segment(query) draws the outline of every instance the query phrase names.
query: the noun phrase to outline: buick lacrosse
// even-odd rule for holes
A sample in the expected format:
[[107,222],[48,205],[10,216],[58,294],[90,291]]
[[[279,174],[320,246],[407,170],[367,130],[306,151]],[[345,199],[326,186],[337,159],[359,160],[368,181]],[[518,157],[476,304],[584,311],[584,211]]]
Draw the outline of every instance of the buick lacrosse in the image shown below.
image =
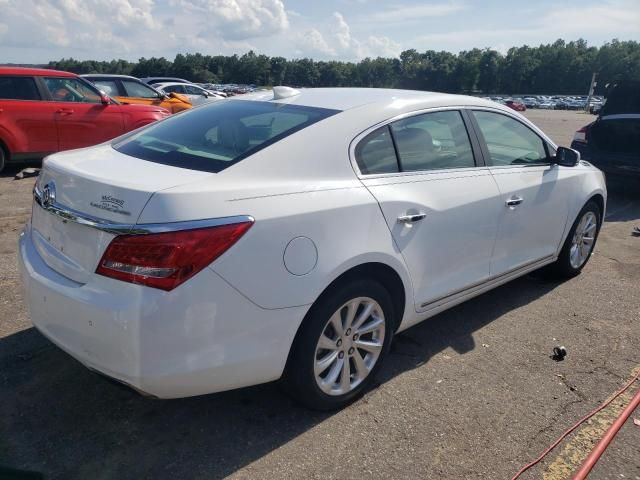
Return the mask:
[[205,394],[279,379],[296,399],[313,408],[327,409],[343,407],[368,387],[388,352],[394,334],[459,303],[541,267],[564,278],[578,274],[591,256],[605,211],[606,191],[603,174],[570,149],[560,147],[518,112],[485,99],[436,93],[377,89],[276,89],[224,100],[185,112],[98,146],[48,156],[34,189],[33,216],[18,240],[21,271],[32,322],[46,337],[91,369],[157,398],[171,398]]

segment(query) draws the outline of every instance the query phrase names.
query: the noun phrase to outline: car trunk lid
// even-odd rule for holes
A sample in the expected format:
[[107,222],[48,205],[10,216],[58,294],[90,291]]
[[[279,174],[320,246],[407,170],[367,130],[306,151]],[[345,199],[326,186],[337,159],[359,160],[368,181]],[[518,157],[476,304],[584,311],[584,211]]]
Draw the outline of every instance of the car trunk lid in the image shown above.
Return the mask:
[[[81,224],[87,219],[100,224],[117,224],[123,233],[127,231],[127,227],[135,225],[144,207],[155,192],[199,180],[212,174],[153,163],[131,157],[115,151],[108,143],[98,147],[71,151],[50,156],[46,160],[37,183],[44,207],[37,202],[34,203],[32,219],[32,235],[35,247],[46,263],[57,272],[78,283],[86,283],[96,267],[104,251],[117,233]],[[51,208],[47,209],[47,198],[63,215],[54,215]],[[81,222],[74,221],[73,217],[80,218]]]

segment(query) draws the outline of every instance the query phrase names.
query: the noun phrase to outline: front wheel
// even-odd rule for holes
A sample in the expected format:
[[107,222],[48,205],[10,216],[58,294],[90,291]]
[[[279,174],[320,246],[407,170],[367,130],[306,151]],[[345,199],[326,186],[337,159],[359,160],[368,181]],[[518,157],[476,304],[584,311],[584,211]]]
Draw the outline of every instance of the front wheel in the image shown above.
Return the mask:
[[371,383],[389,349],[393,334],[395,321],[392,300],[387,290],[376,281],[367,279],[354,281],[335,289],[319,299],[309,312],[294,343],[285,374],[284,384],[290,394],[298,401],[313,409],[324,410],[338,409],[348,404],[362,394]]
[[593,251],[601,225],[602,219],[602,213],[597,203],[593,201],[589,201],[583,208],[578,215],[567,237],[557,261],[548,267],[548,272],[557,277],[564,278],[569,278],[578,275],[587,263]]

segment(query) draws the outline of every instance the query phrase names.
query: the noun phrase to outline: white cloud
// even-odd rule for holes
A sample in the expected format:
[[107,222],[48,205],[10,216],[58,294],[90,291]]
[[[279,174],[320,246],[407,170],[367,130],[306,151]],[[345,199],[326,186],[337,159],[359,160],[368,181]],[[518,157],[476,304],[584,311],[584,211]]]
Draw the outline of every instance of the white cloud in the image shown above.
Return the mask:
[[152,16],[153,1],[148,0],[54,0],[47,2],[35,0],[5,0],[0,3],[2,10],[2,18],[9,26],[10,35],[6,35],[4,44],[12,47],[25,48],[71,47],[77,50],[101,50],[111,52],[128,51],[132,45],[131,38],[142,32],[158,29],[160,25]]
[[378,57],[398,57],[400,54],[402,49],[400,44],[385,36],[375,37],[377,36],[369,36],[367,39],[364,52],[368,52],[363,56]]
[[299,35],[296,42],[298,46],[296,50],[296,54],[300,55],[313,57],[319,54],[326,56],[335,56],[336,52],[334,48],[331,47],[325,39],[321,32],[314,28],[307,31]]
[[288,29],[289,25],[288,15],[282,0],[171,0],[172,5],[191,13],[202,16],[204,31],[213,32],[224,39],[241,40],[251,38],[268,36],[282,32]]
[[339,43],[342,48],[349,48],[351,44],[351,35],[350,28],[342,14],[338,12],[334,12],[333,15],[337,22],[336,31],[335,35]]

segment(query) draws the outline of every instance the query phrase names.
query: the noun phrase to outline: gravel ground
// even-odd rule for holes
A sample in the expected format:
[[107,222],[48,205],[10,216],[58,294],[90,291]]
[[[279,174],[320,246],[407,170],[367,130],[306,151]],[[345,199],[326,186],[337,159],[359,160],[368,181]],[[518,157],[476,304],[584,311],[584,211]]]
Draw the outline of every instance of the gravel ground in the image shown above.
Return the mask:
[[[563,283],[551,283],[532,276],[521,278],[429,320],[399,335],[374,389],[354,405],[334,414],[313,413],[296,406],[273,384],[195,398],[165,401],[143,398],[92,373],[48,342],[31,325],[20,293],[16,262],[16,238],[30,211],[30,193],[34,179],[12,180],[13,171],[0,175],[0,402],[0,465],[43,472],[49,479],[174,478],[188,479],[241,478],[460,478],[508,479],[578,419],[623,386],[640,364],[640,238],[631,237],[632,226],[640,224],[640,193],[637,185],[611,185],[608,213],[594,256],[582,275]],[[617,402],[577,432],[522,478],[567,479],[624,405]],[[597,466],[592,479],[640,478],[640,427],[628,423]],[[568,146],[574,131],[594,118],[574,112],[531,111],[526,114],[560,143]],[[569,352],[564,362],[555,363],[549,355],[556,344],[564,344]]]

